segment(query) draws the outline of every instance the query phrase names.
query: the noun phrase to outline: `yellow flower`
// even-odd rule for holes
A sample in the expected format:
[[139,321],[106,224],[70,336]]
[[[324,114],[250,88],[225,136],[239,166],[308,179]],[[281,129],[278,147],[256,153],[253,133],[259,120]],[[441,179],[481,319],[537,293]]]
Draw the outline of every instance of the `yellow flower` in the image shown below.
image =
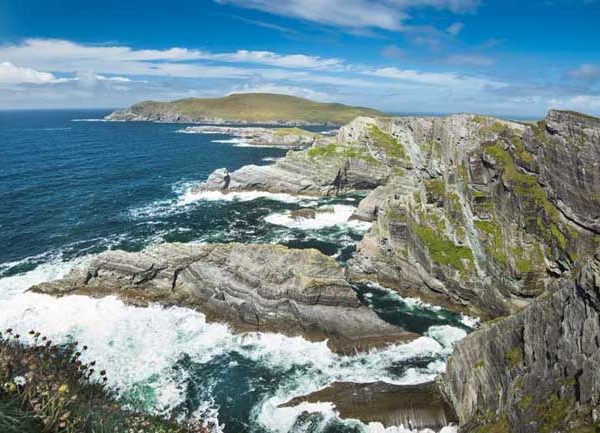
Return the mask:
[[69,388],[67,384],[63,384],[59,386],[58,391],[60,393],[68,393],[69,389]]

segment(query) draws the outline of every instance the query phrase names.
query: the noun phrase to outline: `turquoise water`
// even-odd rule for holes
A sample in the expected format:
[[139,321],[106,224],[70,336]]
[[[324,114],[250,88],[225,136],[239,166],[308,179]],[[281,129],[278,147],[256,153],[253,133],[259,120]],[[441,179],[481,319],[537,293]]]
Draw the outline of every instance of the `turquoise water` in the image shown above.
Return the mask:
[[[0,111],[0,150],[2,157],[0,181],[0,327],[13,327],[25,335],[30,328],[41,330],[57,342],[79,341],[91,347],[87,355],[108,371],[111,386],[119,387],[123,404],[168,416],[199,417],[229,432],[354,432],[371,428],[360,423],[339,420],[328,405],[281,409],[276,406],[295,396],[311,392],[339,379],[361,382],[380,380],[396,383],[413,383],[429,380],[442,370],[453,343],[469,330],[464,317],[408,299],[404,299],[383,288],[372,286],[355,287],[360,298],[386,320],[424,336],[411,343],[351,357],[336,356],[323,344],[274,334],[235,335],[224,325],[206,323],[202,314],[181,308],[134,308],[112,298],[96,299],[74,296],[57,299],[25,292],[30,285],[60,277],[72,267],[105,249],[138,250],[153,242],[275,242],[301,248],[314,247],[344,263],[350,257],[368,225],[346,221],[361,197],[357,196],[318,199],[254,194],[229,197],[194,194],[191,189],[218,167],[233,170],[247,164],[269,164],[286,154],[285,149],[246,147],[213,141],[231,139],[227,136],[176,133],[186,125],[89,121],[106,115],[99,111]],[[296,208],[328,208],[319,221],[293,220],[288,213]]]

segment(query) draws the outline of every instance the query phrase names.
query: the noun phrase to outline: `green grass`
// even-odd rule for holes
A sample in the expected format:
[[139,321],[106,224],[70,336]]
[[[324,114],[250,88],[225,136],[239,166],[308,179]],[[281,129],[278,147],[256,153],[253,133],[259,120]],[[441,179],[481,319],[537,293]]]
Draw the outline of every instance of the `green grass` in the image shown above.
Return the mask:
[[303,129],[296,127],[290,128],[277,128],[273,129],[273,134],[277,136],[293,135],[311,137],[320,137],[321,134],[316,133]]
[[381,164],[381,162],[374,158],[365,148],[356,146],[343,146],[333,143],[314,146],[307,150],[308,157],[312,159],[325,159],[332,158],[353,159],[362,160],[374,164]]
[[[543,188],[539,184],[535,176],[526,174],[519,171],[516,166],[510,153],[502,148],[498,143],[485,148],[484,151],[496,161],[501,169],[503,178],[507,183],[512,185],[514,193],[521,198],[521,204],[530,208],[529,217],[529,226],[534,226],[539,234],[548,242],[556,245],[564,250],[568,243],[567,239],[558,226],[560,217],[557,209],[549,200]],[[539,217],[542,212],[545,218]]]
[[75,344],[64,346],[55,346],[45,337],[33,331],[29,332],[37,345],[25,346],[20,343],[22,339],[10,330],[0,334],[0,432],[5,433],[174,433],[209,433],[208,429],[199,424],[185,426],[157,417],[121,409],[114,393],[104,385],[107,381],[106,374],[95,362],[83,363],[81,355],[88,348]]
[[512,347],[512,348],[508,350],[505,354],[505,358],[510,367],[515,367],[522,363],[523,359],[523,352],[521,348],[519,347]]
[[476,220],[475,224],[479,231],[485,234],[488,242],[485,243],[485,249],[497,263],[503,266],[507,266],[508,260],[504,247],[502,227],[497,222],[489,220],[484,221]]
[[467,247],[457,245],[443,234],[427,226],[421,225],[414,225],[413,229],[418,238],[421,240],[426,247],[432,260],[438,264],[450,266],[462,272],[467,271],[463,259],[472,263],[473,259],[473,255],[471,249]]
[[404,149],[403,145],[396,139],[380,130],[376,125],[371,125],[369,128],[369,134],[373,141],[375,145],[384,151],[386,155],[390,158],[394,158],[404,160],[407,156]]
[[384,113],[369,108],[348,106],[336,103],[321,103],[302,98],[285,95],[261,93],[248,93],[246,94],[234,94],[220,98],[191,98],[168,102],[145,101],[132,106],[131,110],[139,114],[149,115],[171,111],[193,119],[216,118],[232,121],[261,122],[284,121],[315,123],[321,124],[328,123],[341,125],[349,122],[359,116],[380,116]]

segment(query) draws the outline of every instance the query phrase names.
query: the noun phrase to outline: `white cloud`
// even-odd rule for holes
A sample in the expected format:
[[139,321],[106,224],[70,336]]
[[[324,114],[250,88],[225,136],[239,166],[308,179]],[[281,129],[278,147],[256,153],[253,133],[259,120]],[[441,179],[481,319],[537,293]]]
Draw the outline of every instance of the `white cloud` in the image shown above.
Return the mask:
[[387,67],[364,72],[365,74],[378,77],[416,83],[423,85],[430,86],[445,87],[453,89],[457,89],[470,88],[483,90],[488,89],[505,87],[508,84],[495,80],[461,75],[453,72],[422,72],[414,70],[406,70],[393,67]]
[[464,26],[464,24],[459,22],[455,22],[446,28],[446,32],[454,36],[456,36],[463,30]]
[[389,30],[399,30],[403,19],[407,17],[402,7],[386,4],[382,2],[376,2],[365,0],[280,0],[276,1],[266,0],[216,0],[220,3],[230,3],[241,7],[255,9],[274,14],[292,17],[330,25],[351,28],[359,28],[368,27]]
[[270,83],[256,85],[248,84],[240,86],[236,86],[232,87],[228,94],[237,93],[276,93],[296,96],[317,101],[325,101],[330,102],[334,99],[333,95],[329,93],[316,91],[311,88],[292,86],[281,85]]
[[238,77],[244,74],[234,67],[201,65],[181,62],[202,61],[216,61],[224,63],[249,63],[286,68],[319,69],[338,67],[344,62],[336,58],[325,58],[300,54],[280,54],[267,51],[255,51],[241,50],[230,53],[212,53],[206,51],[175,47],[163,50],[142,49],[137,50],[127,46],[103,46],[78,44],[67,40],[45,39],[27,39],[20,44],[0,46],[0,59],[7,60],[17,64],[25,64],[51,71],[71,72],[95,70],[95,72],[146,75],[168,75],[188,77],[218,77],[227,76]]
[[363,28],[370,28],[394,31],[404,30],[403,21],[409,17],[408,10],[423,7],[430,7],[441,10],[447,10],[454,13],[465,13],[474,11],[480,6],[481,0],[280,0],[276,1],[268,0],[214,0],[222,4],[233,4],[240,7],[254,9],[273,14],[300,19],[313,22],[352,29]]
[[578,111],[586,113],[596,113],[600,114],[600,95],[576,95],[571,97],[559,99],[550,99],[547,103],[547,108],[553,108]]
[[489,57],[477,55],[454,55],[448,57],[447,61],[451,64],[461,65],[482,66],[490,66],[494,64],[495,60]]
[[278,54],[268,51],[258,51],[238,50],[237,52],[231,53],[213,54],[206,57],[208,59],[229,62],[252,63],[288,68],[311,69],[330,69],[343,66],[343,60],[336,58],[323,58],[315,56],[309,56],[301,54],[283,55]]
[[590,82],[594,82],[600,80],[600,67],[594,65],[588,64],[583,64],[577,68],[567,71],[567,76],[572,79],[580,81]]
[[31,68],[18,66],[10,62],[2,62],[0,65],[0,83],[5,84],[51,84],[65,81],[57,77],[51,73],[39,71]]

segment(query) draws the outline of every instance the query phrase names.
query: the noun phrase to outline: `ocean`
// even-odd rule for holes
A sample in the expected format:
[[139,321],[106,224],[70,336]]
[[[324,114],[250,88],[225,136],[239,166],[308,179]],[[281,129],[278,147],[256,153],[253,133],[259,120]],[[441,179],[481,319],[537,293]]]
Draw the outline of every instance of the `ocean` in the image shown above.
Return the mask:
[[[422,335],[415,341],[353,356],[332,354],[324,342],[317,343],[272,333],[234,334],[225,324],[207,323],[203,314],[189,309],[155,305],[145,308],[130,306],[113,297],[94,299],[76,295],[58,298],[26,292],[30,285],[59,278],[97,253],[110,249],[139,250],[150,244],[166,242],[233,242],[278,243],[298,248],[316,248],[336,258],[343,266],[370,225],[348,220],[362,196],[316,198],[264,193],[195,193],[192,188],[221,166],[233,170],[248,164],[270,164],[287,153],[286,149],[253,147],[225,135],[179,133],[187,125],[134,122],[103,122],[104,110],[55,110],[51,111],[0,111],[0,303],[0,329],[11,327],[24,335],[31,329],[39,330],[57,343],[77,341],[90,347],[84,357],[107,371],[110,386],[118,390],[120,401],[126,407],[181,419],[199,417],[226,433],[341,432],[384,431],[382,426],[338,419],[331,404],[305,404],[291,408],[277,407],[288,400],[319,389],[335,381],[409,383],[425,382],[443,370],[453,344],[468,333],[473,320],[413,299],[406,299],[380,286],[356,286],[360,299],[388,321]],[[290,217],[291,211],[307,207],[331,209],[315,220],[300,220]],[[406,432],[404,428],[388,428],[389,432]]]

